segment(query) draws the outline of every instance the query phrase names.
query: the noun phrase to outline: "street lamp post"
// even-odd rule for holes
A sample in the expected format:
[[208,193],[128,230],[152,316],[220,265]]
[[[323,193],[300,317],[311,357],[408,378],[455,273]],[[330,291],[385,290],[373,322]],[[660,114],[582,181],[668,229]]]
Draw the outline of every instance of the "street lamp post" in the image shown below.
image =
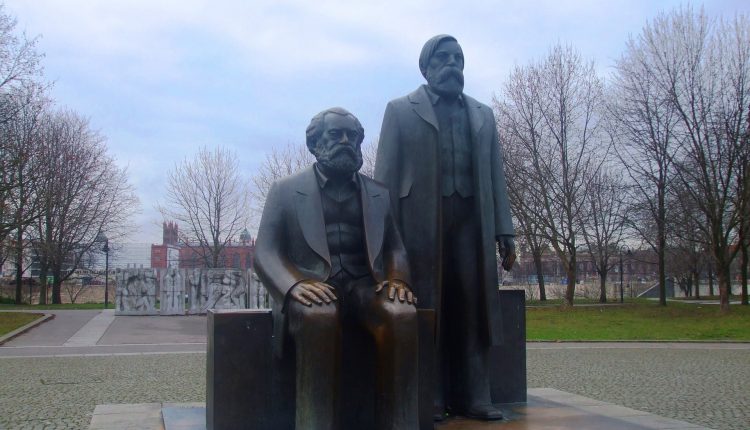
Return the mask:
[[619,264],[620,286],[620,303],[624,303],[623,281],[623,260],[622,249],[620,251],[619,260]]
[[105,254],[105,300],[104,304],[106,310],[108,306],[108,274],[109,276],[108,267],[108,252],[109,254],[108,238],[101,232],[97,237],[96,242],[104,242],[104,247],[103,245],[102,250]]
[[620,302],[624,304],[624,283],[623,276],[624,272],[623,265],[623,255],[625,252],[629,256],[631,252],[630,248],[626,245],[622,245],[619,250],[619,257],[620,291]]
[[105,309],[107,309],[108,305],[108,277],[109,273],[108,268],[108,255],[109,251],[108,242],[108,238],[105,242],[104,246],[102,249],[105,253]]

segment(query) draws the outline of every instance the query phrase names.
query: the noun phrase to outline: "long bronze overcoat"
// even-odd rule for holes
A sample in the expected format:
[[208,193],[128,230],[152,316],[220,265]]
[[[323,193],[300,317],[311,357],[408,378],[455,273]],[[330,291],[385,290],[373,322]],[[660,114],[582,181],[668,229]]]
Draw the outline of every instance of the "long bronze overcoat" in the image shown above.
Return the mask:
[[[412,289],[419,300],[418,307],[440,309],[442,253],[441,221],[440,150],[438,139],[439,123],[424,84],[414,92],[390,102],[386,108],[380,135],[374,178],[388,186],[391,194],[393,208],[408,254],[412,277]],[[479,244],[481,259],[477,264],[482,284],[476,287],[482,299],[481,317],[487,330],[484,334],[491,345],[502,343],[501,318],[498,292],[497,261],[495,247],[497,235],[514,235],[503,165],[494,117],[491,108],[463,94],[470,124],[476,213],[480,221],[481,240]]]
[[[282,356],[286,335],[286,317],[282,310],[288,291],[301,280],[325,281],[330,277],[331,259],[327,241],[320,189],[312,166],[298,173],[281,179],[273,184],[267,195],[257,237],[254,263],[258,276],[273,298],[274,332],[274,350],[277,355]],[[364,236],[370,272],[375,281],[400,280],[410,285],[410,276],[406,252],[392,215],[388,190],[382,185],[367,177],[357,173],[362,204]]]

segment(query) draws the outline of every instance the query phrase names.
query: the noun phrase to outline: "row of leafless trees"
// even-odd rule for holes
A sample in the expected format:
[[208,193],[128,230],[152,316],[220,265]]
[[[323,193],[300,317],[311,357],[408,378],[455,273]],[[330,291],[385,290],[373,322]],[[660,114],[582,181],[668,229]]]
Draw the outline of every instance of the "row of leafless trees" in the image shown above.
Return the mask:
[[566,304],[573,304],[578,253],[588,253],[602,280],[601,300],[606,301],[604,283],[625,243],[645,243],[658,255],[660,303],[666,305],[667,252],[688,249],[707,256],[718,280],[722,310],[728,310],[731,279],[730,264],[740,254],[744,304],[747,303],[748,226],[750,222],[749,146],[748,141],[750,102],[750,21],[743,15],[730,20],[710,19],[704,12],[685,7],[658,16],[628,41],[626,51],[616,63],[614,76],[608,86],[597,74],[593,63],[585,61],[571,46],[556,45],[543,60],[515,68],[495,101],[514,213],[525,246],[541,269],[541,254],[551,246],[567,271]]
[[92,251],[101,233],[113,238],[123,233],[129,217],[137,207],[137,201],[125,173],[107,153],[104,137],[90,127],[87,119],[72,111],[55,105],[47,95],[49,85],[43,80],[41,64],[42,55],[36,50],[36,40],[17,35],[15,20],[4,12],[0,6],[0,256],[3,262],[9,259],[16,264],[16,304],[21,302],[22,277],[32,261],[38,263],[41,274],[42,292],[40,300],[44,304],[47,299],[47,275],[52,276],[52,302],[60,303],[61,285],[80,264],[83,258]]

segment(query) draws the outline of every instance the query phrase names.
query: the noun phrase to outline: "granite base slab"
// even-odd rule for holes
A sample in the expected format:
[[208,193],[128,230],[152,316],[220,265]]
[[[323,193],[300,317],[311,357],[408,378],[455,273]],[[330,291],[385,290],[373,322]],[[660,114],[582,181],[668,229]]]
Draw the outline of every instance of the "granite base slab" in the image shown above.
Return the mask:
[[[527,403],[505,404],[499,405],[506,417],[502,421],[484,422],[457,417],[435,424],[435,430],[506,430],[539,429],[571,430],[586,429],[611,430],[644,430],[659,429],[682,430],[711,430],[705,427],[656,415],[550,388],[528,389]],[[205,403],[147,403],[142,404],[97,405],[90,424],[89,430],[111,430],[132,429],[155,430],[206,430]]]

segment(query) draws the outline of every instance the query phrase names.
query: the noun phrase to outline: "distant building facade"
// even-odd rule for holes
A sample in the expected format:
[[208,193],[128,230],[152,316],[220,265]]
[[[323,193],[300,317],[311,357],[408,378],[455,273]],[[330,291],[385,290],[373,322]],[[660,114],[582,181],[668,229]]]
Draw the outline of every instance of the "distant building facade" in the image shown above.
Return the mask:
[[[173,222],[164,222],[163,227],[163,243],[151,245],[151,268],[204,268],[208,267],[204,256],[208,254],[208,249],[195,244],[180,242],[178,238],[178,225]],[[222,251],[219,260],[219,267],[241,269],[253,269],[255,241],[246,229],[240,235],[238,241],[230,240]]]
[[163,239],[161,244],[151,244],[151,268],[180,268],[180,249],[178,241],[178,225],[174,222],[163,222]]
[[[658,267],[654,253],[649,250],[635,250],[628,254],[623,254],[623,274],[626,280],[632,280],[636,282],[651,282],[656,279]],[[543,251],[541,258],[542,273],[546,282],[563,284],[567,283],[565,270],[559,258],[553,250],[548,248]],[[512,272],[515,283],[536,284],[538,276],[535,263],[530,252],[521,252]],[[576,268],[577,282],[599,278],[596,267],[590,256],[584,252],[580,252],[577,256]],[[620,276],[619,264],[620,254],[616,252],[611,258],[610,262],[612,266],[608,273],[609,281],[616,282]]]

